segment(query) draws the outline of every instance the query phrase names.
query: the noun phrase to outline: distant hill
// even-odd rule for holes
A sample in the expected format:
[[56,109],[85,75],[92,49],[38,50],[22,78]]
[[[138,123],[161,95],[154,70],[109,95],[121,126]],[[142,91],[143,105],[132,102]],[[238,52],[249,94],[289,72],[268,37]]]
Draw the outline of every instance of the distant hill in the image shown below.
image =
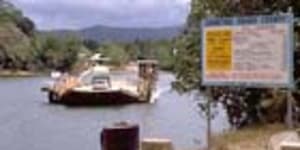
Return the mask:
[[86,28],[79,30],[61,30],[45,31],[41,31],[41,33],[52,36],[57,37],[63,38],[67,36],[75,36],[81,39],[87,39],[94,40],[99,42],[103,42],[107,41],[108,42],[112,41],[119,42],[132,42],[138,39],[142,41],[149,40],[155,40],[170,39],[173,37],[177,36],[182,31],[183,27],[174,27],[152,28],[127,28],[100,26],[102,25],[98,26],[97,26]]

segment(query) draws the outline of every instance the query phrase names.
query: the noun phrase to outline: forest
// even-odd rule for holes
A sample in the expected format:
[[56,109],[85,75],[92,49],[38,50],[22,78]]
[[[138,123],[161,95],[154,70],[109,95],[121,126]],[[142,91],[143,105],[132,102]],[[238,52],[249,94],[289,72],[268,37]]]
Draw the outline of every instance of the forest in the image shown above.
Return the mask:
[[96,41],[88,39],[80,39],[74,36],[67,36],[61,38],[47,34],[38,31],[35,24],[31,19],[27,17],[18,9],[12,4],[4,0],[0,0],[0,72],[4,70],[18,70],[34,72],[46,72],[52,70],[56,70],[67,71],[72,70],[73,66],[81,59],[85,59],[95,53],[101,53],[113,60],[109,63],[121,67],[131,61],[135,61],[138,59],[155,59],[159,60],[161,69],[170,70],[173,68],[173,54],[172,39],[161,40],[143,40],[137,39],[132,42],[119,42],[109,41],[100,43]]

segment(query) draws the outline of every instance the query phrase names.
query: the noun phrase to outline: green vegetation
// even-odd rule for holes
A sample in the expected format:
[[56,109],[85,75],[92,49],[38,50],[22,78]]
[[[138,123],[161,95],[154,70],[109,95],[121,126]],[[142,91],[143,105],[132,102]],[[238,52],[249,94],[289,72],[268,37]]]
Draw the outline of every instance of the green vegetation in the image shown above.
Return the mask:
[[83,46],[79,40],[72,38],[68,38],[64,40],[55,39],[50,37],[43,37],[35,33],[35,26],[33,22],[28,18],[22,15],[22,13],[9,3],[4,1],[0,1],[0,36],[0,69],[5,70],[18,70],[33,71],[51,69],[67,69],[71,67],[77,58],[77,54]]
[[35,28],[35,24],[28,18],[23,15],[21,11],[17,10],[13,5],[6,1],[0,0],[0,72],[11,72],[8,70],[36,72],[45,71],[55,69],[65,71],[72,70],[72,67],[79,64],[78,60],[79,60],[82,54],[86,57],[98,52],[102,53],[112,59],[111,64],[117,66],[125,66],[129,61],[134,61],[140,58],[158,59],[161,63],[161,68],[171,70],[173,67],[173,59],[171,41],[143,41],[137,40],[131,43],[115,43],[117,42],[103,43],[99,44],[98,42],[91,40],[82,40],[78,39],[73,36],[65,36],[60,38],[37,32]]
[[169,41],[161,41],[157,43],[156,42],[154,50],[155,49],[156,50],[155,55],[157,60],[159,60],[160,68],[164,70],[173,70],[174,68],[174,64],[176,63],[175,56],[176,49],[172,47],[172,43]]
[[[200,57],[201,32],[199,27],[202,19],[213,16],[217,17],[250,15],[275,14],[279,12],[287,12],[290,5],[293,9],[293,12],[296,17],[300,15],[300,4],[298,1],[288,0],[270,0],[262,1],[258,0],[238,1],[210,0],[211,1],[203,0],[192,0],[192,9],[187,22],[187,26],[182,36],[176,39],[176,46],[179,50],[176,58],[175,69],[177,80],[174,84],[174,86],[178,91],[185,92],[195,90],[202,91],[203,87],[201,87],[201,68],[199,71],[200,62],[199,55]],[[250,124],[261,122],[282,122],[284,119],[285,111],[286,93],[285,91],[270,89],[253,89],[242,87],[234,88],[226,87],[220,88],[211,88],[214,102],[221,102],[225,107],[232,127],[238,128],[246,126]],[[295,74],[295,78],[299,80],[299,73]],[[206,110],[206,106],[202,106],[202,100],[200,106],[204,110]],[[296,48],[295,53],[299,53],[299,47]],[[299,35],[299,31],[295,29],[295,34]],[[295,59],[296,63],[299,58],[300,54]],[[299,105],[296,98],[295,104]],[[299,72],[298,68],[295,72]],[[293,96],[297,95],[295,92]]]
[[127,53],[122,45],[118,44],[105,44],[101,46],[98,51],[104,55],[110,58],[111,58],[111,64],[116,66],[120,66],[124,65],[128,63],[130,58],[129,54]]
[[111,64],[116,66],[120,66],[125,65],[131,61],[135,61],[139,59],[155,59],[159,61],[160,68],[164,70],[169,70],[169,71],[173,70],[174,63],[175,57],[173,54],[172,41],[145,41],[147,42],[136,40],[135,42],[131,43],[105,43],[100,45],[96,52],[99,52],[110,58],[111,58]]

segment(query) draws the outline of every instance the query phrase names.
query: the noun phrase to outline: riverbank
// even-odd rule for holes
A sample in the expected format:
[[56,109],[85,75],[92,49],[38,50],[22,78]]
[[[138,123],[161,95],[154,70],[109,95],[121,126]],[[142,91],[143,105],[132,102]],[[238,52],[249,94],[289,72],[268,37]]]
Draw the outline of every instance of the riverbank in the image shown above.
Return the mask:
[[[1,78],[5,78],[22,77],[35,77],[44,76],[48,76],[50,75],[50,71],[42,71],[40,72],[36,71],[32,71],[16,70],[0,70],[0,76]],[[133,72],[131,68],[131,70],[126,67],[119,67],[113,66],[109,66],[110,70],[113,71],[131,71]]]
[[40,76],[44,73],[41,73],[29,71],[13,70],[0,70],[0,77],[35,77]]
[[269,124],[267,125],[259,125],[243,129],[222,134],[222,135],[215,136],[213,139],[213,150],[266,150],[268,146],[271,136],[279,132],[285,131],[288,129],[282,124]]

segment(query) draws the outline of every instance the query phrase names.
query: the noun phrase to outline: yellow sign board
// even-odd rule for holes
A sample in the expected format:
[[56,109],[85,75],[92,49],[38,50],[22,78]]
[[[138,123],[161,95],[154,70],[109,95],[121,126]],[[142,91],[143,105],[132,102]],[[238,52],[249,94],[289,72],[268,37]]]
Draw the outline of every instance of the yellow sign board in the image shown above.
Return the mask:
[[206,58],[206,67],[207,71],[228,71],[232,69],[232,31],[227,29],[222,29],[218,30],[214,30],[206,31]]

